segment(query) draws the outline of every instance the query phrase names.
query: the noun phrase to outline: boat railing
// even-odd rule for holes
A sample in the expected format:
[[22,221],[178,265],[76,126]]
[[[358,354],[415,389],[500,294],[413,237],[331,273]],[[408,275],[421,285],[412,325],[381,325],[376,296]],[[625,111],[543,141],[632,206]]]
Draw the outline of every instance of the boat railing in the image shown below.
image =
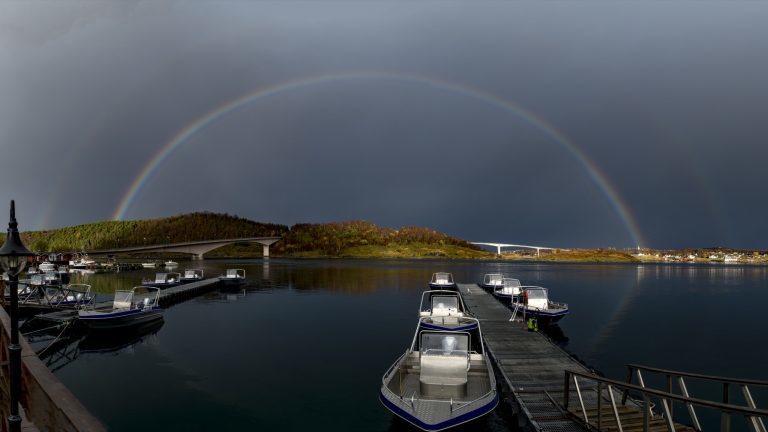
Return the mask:
[[[579,404],[577,418],[592,427],[602,430],[603,414],[603,401],[610,402],[610,409],[615,424],[605,426],[623,432],[622,417],[618,407],[628,405],[629,394],[632,394],[631,404],[642,411],[642,432],[648,432],[651,428],[651,421],[661,418],[669,432],[675,432],[676,428],[673,416],[673,406],[675,402],[686,405],[693,428],[697,431],[703,431],[695,407],[711,409],[721,412],[720,432],[731,432],[731,415],[742,415],[753,432],[766,432],[764,419],[768,417],[768,410],[756,408],[748,389],[744,390],[749,385],[768,386],[768,382],[763,381],[726,378],[652,368],[636,365],[628,365],[628,382],[623,382],[603,377],[587,372],[567,370],[564,373],[563,399],[562,408],[568,413],[570,396],[570,385],[574,386]],[[691,397],[684,382],[679,381],[681,395],[672,391],[672,378],[681,379],[685,377],[714,381],[723,384],[723,402]],[[646,387],[641,371],[657,373],[667,376],[668,387],[664,390]],[[741,385],[748,406],[730,403],[729,388],[731,384]],[[586,392],[591,390],[596,393],[596,400],[590,406],[586,401]],[[661,415],[653,412],[653,406],[661,406],[662,411]],[[631,383],[632,375],[638,375],[639,385]],[[596,408],[597,412],[591,420],[587,412]],[[583,388],[585,381],[594,385],[591,389]],[[625,422],[631,421],[625,416]]]
[[91,295],[91,286],[87,284],[71,284],[64,286],[52,286],[46,289],[45,293],[45,301],[52,306],[60,306],[64,303],[74,302],[72,305],[76,308],[83,308],[94,301]]

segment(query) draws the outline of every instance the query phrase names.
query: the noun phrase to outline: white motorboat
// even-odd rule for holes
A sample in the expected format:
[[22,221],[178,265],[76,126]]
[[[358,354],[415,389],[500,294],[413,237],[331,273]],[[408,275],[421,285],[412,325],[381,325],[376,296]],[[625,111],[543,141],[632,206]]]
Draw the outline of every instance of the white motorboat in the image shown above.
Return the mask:
[[159,288],[139,286],[129,291],[119,290],[115,292],[112,308],[107,310],[97,310],[92,307],[80,309],[78,313],[79,319],[90,328],[96,330],[103,330],[108,329],[117,330],[139,325],[162,319],[163,311],[159,305]]
[[474,420],[487,414],[495,408],[499,401],[494,373],[490,362],[485,353],[479,323],[475,329],[467,332],[423,330],[420,322],[410,347],[384,374],[379,398],[385,407],[411,424],[426,431],[439,431]]
[[479,285],[483,288],[494,290],[497,287],[502,286],[503,275],[499,273],[493,273],[491,274],[485,274],[482,283]]
[[165,267],[168,268],[173,267],[177,267],[178,265],[178,263],[174,261],[171,260],[167,260],[169,261],[164,262]]
[[421,326],[424,329],[452,331],[462,331],[472,329],[477,326],[477,321],[469,317],[460,294],[458,291],[443,290],[432,290],[423,292],[422,296],[419,314]]
[[184,274],[180,277],[180,281],[184,283],[199,281],[204,278],[204,273],[203,269],[185,269]]
[[218,277],[220,283],[225,286],[235,286],[245,284],[246,280],[245,277],[245,273],[244,269],[227,269],[224,275]]
[[435,289],[456,289],[456,285],[454,281],[451,273],[442,272],[438,272],[433,274],[431,279],[429,283],[430,288]]
[[537,324],[543,326],[556,323],[566,316],[569,312],[568,304],[555,302],[549,300],[548,289],[538,286],[523,286],[523,292],[518,301],[512,301],[511,306],[515,311],[513,316],[518,317],[532,318],[536,319]]
[[83,254],[85,255],[80,256],[73,260],[69,260],[69,269],[84,269],[89,268],[95,266],[96,261],[89,258],[87,254]]
[[143,262],[141,264],[143,268],[154,268],[158,267],[158,263],[154,262]]
[[518,279],[510,278],[503,278],[501,285],[494,288],[493,293],[494,296],[500,299],[508,300],[510,301],[519,297],[522,293],[522,285]]
[[154,281],[150,279],[146,279],[142,280],[142,286],[154,287],[159,288],[166,288],[178,285],[180,282],[181,275],[176,272],[159,272],[161,273],[156,273]]
[[38,265],[38,269],[42,272],[46,272],[56,270],[56,265],[46,260]]

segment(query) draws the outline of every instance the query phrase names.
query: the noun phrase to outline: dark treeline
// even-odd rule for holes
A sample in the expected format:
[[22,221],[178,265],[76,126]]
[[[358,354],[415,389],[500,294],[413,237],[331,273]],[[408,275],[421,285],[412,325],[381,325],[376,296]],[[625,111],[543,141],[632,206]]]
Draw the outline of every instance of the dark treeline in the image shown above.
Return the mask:
[[385,246],[395,244],[421,243],[433,245],[453,245],[478,250],[479,248],[463,240],[452,237],[440,232],[426,228],[418,227],[405,227],[398,229],[379,227],[369,222],[363,221],[349,221],[349,222],[315,224],[296,224],[285,235],[284,240],[275,244],[275,253],[288,255],[299,252],[318,251],[327,255],[338,255],[348,248],[358,246]]

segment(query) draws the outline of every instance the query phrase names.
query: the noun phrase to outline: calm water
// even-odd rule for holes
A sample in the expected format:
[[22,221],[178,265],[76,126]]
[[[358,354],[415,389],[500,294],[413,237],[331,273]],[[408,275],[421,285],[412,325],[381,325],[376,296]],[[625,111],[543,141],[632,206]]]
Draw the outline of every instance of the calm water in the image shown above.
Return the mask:
[[[501,272],[519,278],[523,283],[548,286],[553,300],[568,302],[572,310],[555,335],[563,347],[609,377],[624,379],[628,362],[667,368],[768,380],[768,347],[765,342],[768,269],[762,267],[675,265],[578,265],[417,261],[293,261],[272,259],[267,265],[259,261],[204,261],[206,275],[218,275],[225,267],[245,267],[250,284],[241,292],[213,292],[166,309],[164,324],[140,337],[111,341],[78,339],[45,357],[56,374],[90,410],[112,430],[306,430],[411,430],[381,406],[377,398],[382,374],[407,347],[413,334],[420,295],[433,271],[450,270],[458,282],[478,282],[484,273]],[[83,278],[103,293],[138,285],[142,277],[152,277],[154,270],[113,275],[90,275]],[[473,429],[511,430],[509,414],[499,409]],[[694,386],[691,392],[718,394],[716,389]],[[717,421],[704,413],[705,421]],[[181,270],[191,263],[181,262]]]

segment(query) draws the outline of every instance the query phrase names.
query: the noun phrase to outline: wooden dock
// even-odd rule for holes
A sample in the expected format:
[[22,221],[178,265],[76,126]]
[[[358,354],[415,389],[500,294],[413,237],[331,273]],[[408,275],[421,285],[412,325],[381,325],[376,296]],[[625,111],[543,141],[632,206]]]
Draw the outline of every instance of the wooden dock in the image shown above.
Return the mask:
[[[203,280],[197,282],[193,282],[162,289],[159,294],[159,303],[162,307],[166,307],[193,297],[208,291],[217,285],[219,281],[217,277]],[[58,323],[66,323],[77,319],[78,315],[76,310],[72,309],[62,309],[52,312],[40,314],[33,317],[36,319]],[[112,307],[112,301],[95,303],[94,309],[101,310],[106,310]],[[140,302],[147,295],[137,294],[133,301]]]
[[[578,378],[579,390],[572,382],[569,386],[568,411],[563,411],[565,371],[592,372],[541,333],[530,331],[520,322],[510,322],[512,311],[489,293],[475,284],[458,284],[465,306],[480,322],[486,349],[503,377],[502,382],[513,410],[518,417],[519,426],[528,431],[559,432],[579,432],[591,430],[610,432],[643,431],[643,413],[640,405],[631,399],[618,406],[615,413],[610,405],[611,395],[604,385],[599,391],[594,381]],[[660,415],[651,412],[648,424],[648,432],[668,432],[667,421]],[[674,422],[675,432],[695,432],[693,428]],[[621,394],[615,389],[611,391],[615,401],[621,400]],[[622,424],[621,429],[617,424],[617,416]],[[584,407],[582,411],[578,390]]]
[[[464,302],[468,310],[480,321],[486,349],[490,354],[502,376],[511,399],[513,411],[518,415],[520,426],[528,430],[551,432],[579,432],[588,430],[582,425],[558,407],[563,401],[564,373],[566,369],[588,372],[587,368],[575,360],[541,333],[528,331],[522,323],[509,321],[512,311],[490,294],[475,284],[458,284]],[[572,388],[572,400],[577,403],[578,397]],[[586,396],[586,389],[582,388],[582,395]]]

